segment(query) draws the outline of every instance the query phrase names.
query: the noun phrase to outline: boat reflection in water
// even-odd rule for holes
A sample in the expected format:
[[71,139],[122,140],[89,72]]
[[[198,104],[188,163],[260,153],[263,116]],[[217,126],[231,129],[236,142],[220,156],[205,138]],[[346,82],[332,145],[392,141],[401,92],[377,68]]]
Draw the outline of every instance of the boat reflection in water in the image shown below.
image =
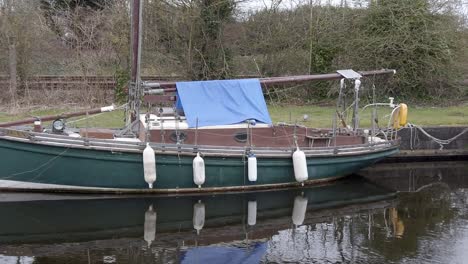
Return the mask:
[[0,197],[0,263],[207,263],[321,263],[326,261],[334,263],[350,262],[359,263],[466,263],[468,242],[468,162],[444,163],[380,164],[359,173],[364,177],[356,177],[326,185],[288,190],[192,196],[95,196],[82,196],[2,193]]
[[394,204],[395,192],[359,178],[354,178],[330,184],[306,188],[248,193],[219,194],[208,196],[159,196],[143,197],[101,196],[95,197],[83,196],[0,193],[0,253],[4,260],[18,256],[29,257],[32,263],[46,263],[53,260],[70,263],[91,261],[98,259],[105,262],[192,263],[258,263],[271,248],[281,245],[269,242],[284,236],[283,231],[295,238],[300,236],[306,226],[343,217],[390,207]]

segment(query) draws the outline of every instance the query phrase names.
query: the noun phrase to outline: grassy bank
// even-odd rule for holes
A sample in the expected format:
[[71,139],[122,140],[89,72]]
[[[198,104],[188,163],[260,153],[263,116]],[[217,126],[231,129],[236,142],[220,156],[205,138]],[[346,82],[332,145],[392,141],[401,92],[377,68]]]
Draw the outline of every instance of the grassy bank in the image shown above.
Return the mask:
[[[427,126],[435,126],[446,125],[455,126],[468,125],[468,105],[464,105],[462,106],[440,107],[415,107],[409,106],[408,115],[408,122],[415,124]],[[311,127],[331,127],[333,114],[336,107],[293,106],[282,107],[278,106],[274,106],[269,108],[271,116],[275,122],[280,121],[285,121],[294,123],[296,119],[300,123],[301,123]],[[391,112],[391,108],[378,108],[378,112],[379,122],[381,126],[387,125],[388,120],[388,116]],[[369,108],[362,112],[360,118],[362,127],[369,127],[371,124],[371,109]],[[308,114],[309,118],[307,122],[302,122],[304,114]]]
[[[331,121],[335,108],[330,106],[269,106],[270,114],[274,122],[280,122],[297,123],[313,127],[331,127],[333,121]],[[427,126],[452,125],[468,125],[468,104],[463,106],[441,107],[413,107],[409,106],[408,120],[410,123]],[[124,115],[123,111],[114,111],[116,112],[102,114],[93,116],[86,121],[84,120],[69,124],[78,127],[110,127],[115,128],[123,126]],[[74,111],[69,109],[48,109],[46,110],[36,110],[24,112],[17,114],[0,113],[0,122],[4,122],[38,116],[57,114]],[[379,108],[378,112],[380,126],[386,126],[388,119],[384,117],[390,113],[390,108]],[[366,127],[370,126],[370,119],[371,111],[369,109],[361,113],[361,126]],[[304,115],[308,115],[308,119],[304,122]],[[77,120],[81,118],[75,118],[68,121]]]

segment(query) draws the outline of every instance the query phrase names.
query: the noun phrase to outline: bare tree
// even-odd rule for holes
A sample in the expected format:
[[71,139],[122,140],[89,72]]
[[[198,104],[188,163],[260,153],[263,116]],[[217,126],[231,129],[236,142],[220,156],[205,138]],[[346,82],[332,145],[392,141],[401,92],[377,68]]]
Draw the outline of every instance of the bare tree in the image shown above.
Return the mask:
[[16,103],[17,79],[17,65],[16,42],[11,28],[12,16],[11,18],[12,9],[11,0],[4,0],[0,10],[0,28],[1,38],[0,42],[2,45],[7,47],[8,53],[8,57],[9,81],[9,93],[11,103]]

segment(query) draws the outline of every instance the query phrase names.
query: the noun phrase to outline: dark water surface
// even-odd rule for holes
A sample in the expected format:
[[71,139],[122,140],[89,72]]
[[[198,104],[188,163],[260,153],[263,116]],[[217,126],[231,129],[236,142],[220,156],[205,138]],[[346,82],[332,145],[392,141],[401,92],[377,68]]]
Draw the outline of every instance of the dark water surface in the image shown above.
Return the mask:
[[321,186],[297,189],[251,193],[202,196],[161,197],[83,196],[0,193],[0,263],[226,263],[468,263],[468,162],[441,163],[380,164],[346,180]]

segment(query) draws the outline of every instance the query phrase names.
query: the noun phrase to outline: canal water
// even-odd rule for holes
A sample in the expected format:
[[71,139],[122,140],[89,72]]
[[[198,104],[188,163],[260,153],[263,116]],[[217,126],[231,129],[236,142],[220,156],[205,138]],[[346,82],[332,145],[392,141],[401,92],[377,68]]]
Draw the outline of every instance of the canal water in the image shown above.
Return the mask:
[[409,263],[468,263],[468,162],[445,162],[447,163],[379,164],[345,180],[326,185],[296,189],[247,193],[171,197],[167,196],[86,196],[0,193],[0,263],[161,263]]

